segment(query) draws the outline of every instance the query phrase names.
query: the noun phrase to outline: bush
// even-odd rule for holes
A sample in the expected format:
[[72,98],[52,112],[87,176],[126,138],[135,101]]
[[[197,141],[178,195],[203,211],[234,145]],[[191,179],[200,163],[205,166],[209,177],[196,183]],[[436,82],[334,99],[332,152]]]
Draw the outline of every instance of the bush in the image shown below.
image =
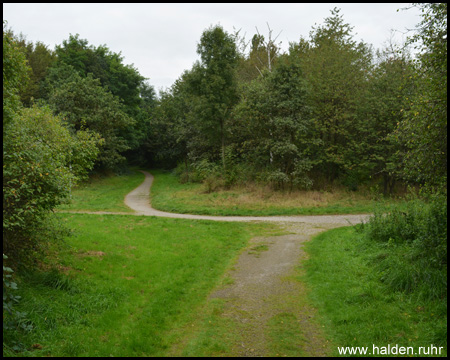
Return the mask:
[[98,137],[85,132],[80,132],[76,135],[71,135],[68,129],[62,126],[60,118],[53,116],[48,108],[34,107],[30,109],[24,109],[20,114],[15,116],[5,131],[3,147],[3,251],[13,259],[15,264],[31,264],[36,252],[41,252],[43,245],[51,239],[47,237],[52,226],[47,226],[48,216],[53,209],[67,198],[73,185],[82,178],[86,176],[87,171],[93,166],[93,162],[98,152]]

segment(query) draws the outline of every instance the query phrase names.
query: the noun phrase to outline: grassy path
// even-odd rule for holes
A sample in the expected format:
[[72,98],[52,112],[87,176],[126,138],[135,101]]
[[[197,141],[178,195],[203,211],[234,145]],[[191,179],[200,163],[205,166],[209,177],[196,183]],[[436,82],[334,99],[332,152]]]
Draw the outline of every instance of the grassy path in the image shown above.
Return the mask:
[[302,272],[302,262],[306,256],[303,250],[303,245],[312,236],[327,229],[331,225],[286,224],[282,225],[287,235],[252,238],[247,246],[236,260],[234,266],[228,270],[224,276],[227,280],[210,294],[206,305],[207,313],[200,317],[195,325],[197,329],[194,334],[190,334],[171,349],[170,356],[218,356],[243,357],[328,356],[331,351],[331,346],[316,319],[316,312],[307,300],[305,287],[299,278]]

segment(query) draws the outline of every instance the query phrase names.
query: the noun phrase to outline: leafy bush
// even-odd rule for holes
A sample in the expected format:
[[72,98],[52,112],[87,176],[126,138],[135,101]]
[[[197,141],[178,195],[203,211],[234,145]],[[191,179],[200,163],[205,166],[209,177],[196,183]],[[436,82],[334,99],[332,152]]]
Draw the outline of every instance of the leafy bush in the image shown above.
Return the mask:
[[40,252],[44,246],[53,237],[47,232],[51,227],[47,226],[48,215],[54,208],[68,197],[72,186],[78,181],[86,176],[88,170],[92,168],[94,160],[98,153],[98,137],[86,132],[80,132],[72,136],[68,129],[62,126],[59,118],[52,115],[50,109],[34,107],[29,109],[24,109],[20,114],[16,115],[6,129],[3,146],[3,251],[13,259],[15,263],[30,264],[36,252]]
[[189,172],[184,163],[180,163],[176,168],[175,173],[180,179],[182,183],[189,181],[194,182],[201,182],[204,184],[206,194],[217,190],[225,185],[222,174],[220,166],[215,163],[209,161],[205,159],[201,159],[193,163],[190,168]]

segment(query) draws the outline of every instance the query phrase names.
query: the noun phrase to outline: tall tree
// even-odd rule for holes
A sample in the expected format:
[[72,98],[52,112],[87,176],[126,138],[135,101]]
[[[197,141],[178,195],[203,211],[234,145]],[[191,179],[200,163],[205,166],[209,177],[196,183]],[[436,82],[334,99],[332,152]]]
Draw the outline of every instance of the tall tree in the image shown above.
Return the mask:
[[221,26],[214,26],[204,31],[197,48],[197,52],[201,58],[201,62],[199,65],[199,71],[201,75],[201,79],[195,89],[198,101],[196,111],[199,120],[197,124],[202,133],[206,136],[210,144],[220,144],[222,164],[223,169],[225,169],[225,162],[226,122],[230,115],[233,105],[238,101],[235,74],[238,58],[236,47],[233,37],[226,33]]
[[362,165],[369,170],[372,177],[382,177],[384,195],[391,193],[397,180],[401,178],[402,158],[398,152],[403,148],[402,144],[392,135],[397,126],[405,120],[405,109],[409,109],[411,98],[415,96],[416,88],[416,73],[407,53],[401,53],[393,47],[378,53],[379,61],[371,72],[366,90],[366,93],[359,107],[359,117],[367,119],[362,124],[361,132],[364,136],[364,147],[360,147],[358,155]]
[[76,131],[88,129],[101,135],[104,140],[104,144],[98,157],[96,163],[97,169],[117,170],[123,165],[126,159],[122,154],[130,148],[123,136],[127,129],[134,124],[134,120],[126,114],[118,98],[101,86],[99,80],[93,78],[90,75],[85,78],[75,74],[53,91],[50,97],[49,102],[53,108],[56,114],[61,114],[68,125]]
[[45,95],[43,87],[43,82],[48,73],[48,70],[56,60],[56,56],[54,52],[48,49],[46,45],[39,41],[34,44],[32,42],[28,42],[24,39],[21,39],[20,44],[24,49],[28,63],[31,69],[30,76],[30,80],[25,88],[20,93],[22,103],[27,107],[31,106],[33,100],[43,98]]
[[[317,168],[321,173],[326,174],[330,181],[346,173],[347,169],[358,163],[359,159],[354,158],[355,148],[362,146],[360,137],[358,133],[360,119],[357,116],[357,108],[366,83],[367,73],[370,68],[371,58],[370,48],[362,42],[358,44],[353,40],[352,27],[344,21],[339,9],[331,10],[331,16],[325,19],[325,23],[313,29],[310,35],[310,46],[302,45],[299,54],[309,83],[311,87],[311,103],[317,136],[322,140],[322,146],[317,149],[318,159],[320,163]],[[290,47],[295,50],[295,45]]]
[[62,45],[57,45],[55,50],[58,59],[58,63],[64,63],[72,66],[80,75],[85,76],[90,73],[94,78],[99,79],[102,86],[107,88],[112,94],[119,97],[122,101],[128,114],[134,117],[140,104],[140,89],[145,79],[133,65],[127,65],[123,64],[123,58],[120,53],[112,53],[105,44],[97,47],[90,45],[86,39],[81,39],[78,34],[74,35],[70,34],[69,39],[63,41]]
[[404,122],[400,123],[396,135],[409,150],[404,154],[405,176],[411,180],[445,189],[447,184],[447,3],[417,4],[422,11],[422,20],[418,26],[418,33],[409,39],[410,43],[416,44],[421,51],[419,56],[418,69],[420,74],[419,83],[420,88],[415,97],[411,101],[411,107]]
[[307,188],[312,182],[306,174],[311,167],[310,155],[312,139],[312,123],[309,109],[307,103],[307,87],[304,76],[298,63],[289,63],[287,58],[283,58],[271,72],[267,69],[263,72],[263,76],[254,80],[246,86],[242,95],[242,99],[235,111],[235,116],[240,119],[240,131],[245,133],[246,137],[240,146],[245,154],[244,157],[251,167],[257,171],[267,172],[267,179],[277,187],[281,187],[299,185]]

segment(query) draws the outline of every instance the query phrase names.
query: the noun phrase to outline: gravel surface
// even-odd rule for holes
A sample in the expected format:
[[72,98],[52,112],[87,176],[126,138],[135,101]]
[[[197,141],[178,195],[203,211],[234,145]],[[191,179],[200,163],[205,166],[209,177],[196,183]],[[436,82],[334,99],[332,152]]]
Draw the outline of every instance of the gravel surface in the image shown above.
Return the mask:
[[368,219],[370,215],[366,214],[358,215],[330,215],[308,216],[213,216],[203,215],[181,214],[170,213],[157,210],[152,208],[149,200],[150,190],[153,180],[153,176],[147,171],[140,171],[145,174],[145,179],[143,183],[127,195],[124,200],[126,205],[135,211],[135,215],[140,215],[166,217],[173,218],[196,219],[219,221],[241,221],[245,222],[254,221],[277,222],[290,222],[316,224],[335,224],[339,226],[352,225]]

